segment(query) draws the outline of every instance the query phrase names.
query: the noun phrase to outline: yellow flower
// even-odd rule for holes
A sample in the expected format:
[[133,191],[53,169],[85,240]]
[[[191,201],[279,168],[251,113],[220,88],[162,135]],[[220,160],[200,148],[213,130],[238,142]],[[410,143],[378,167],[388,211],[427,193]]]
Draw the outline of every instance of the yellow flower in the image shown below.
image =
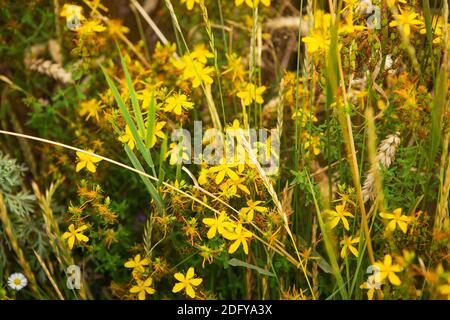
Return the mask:
[[304,143],[304,149],[307,150],[308,153],[310,149],[311,150],[312,150],[314,155],[319,155],[320,153],[321,136],[309,136],[307,140]]
[[151,148],[155,145],[157,141],[157,137],[162,138],[160,139],[165,139],[166,137],[163,131],[162,130],[164,127],[166,123],[165,121],[159,121],[161,122],[157,122],[153,131],[153,136],[150,144],[150,148]]
[[257,7],[260,1],[263,5],[269,7],[271,3],[271,0],[235,0],[235,5],[238,6],[243,5],[241,4],[245,2],[251,8]]
[[68,239],[68,245],[70,249],[72,249],[76,239],[77,240],[83,242],[88,242],[89,238],[83,234],[84,233],[82,232],[88,228],[85,224],[76,229],[75,228],[74,224],[72,224],[68,227],[68,231],[63,234],[62,237],[63,240]]
[[387,278],[392,285],[398,286],[401,284],[401,280],[399,278],[395,273],[401,272],[403,269],[400,265],[396,264],[392,264],[392,257],[389,255],[385,255],[384,260],[383,262],[377,262],[376,261],[375,266],[379,268],[379,271],[380,281],[382,281]]
[[200,3],[200,0],[181,0],[181,4],[186,3],[186,6],[188,10],[192,10],[194,6],[195,3]]
[[[433,40],[433,44],[438,44],[442,42],[443,38],[443,29],[444,25],[443,22],[442,17],[438,17],[434,16],[431,24],[433,27],[433,29],[432,33],[434,37]],[[422,28],[420,30],[420,34],[426,34],[426,28],[425,23]]]
[[227,175],[230,179],[234,180],[238,180],[240,178],[239,177],[236,172],[231,169],[235,165],[231,165],[225,162],[227,161],[223,159],[222,164],[212,167],[209,170],[210,173],[217,173],[215,180],[215,182],[217,185],[221,183],[224,179]]
[[254,101],[259,104],[265,103],[262,97],[262,94],[266,91],[266,87],[264,86],[257,87],[253,84],[252,83],[248,83],[242,90],[237,93],[237,96],[242,99],[242,103],[246,106],[250,105]]
[[138,254],[133,258],[135,259],[131,259],[124,264],[124,267],[133,269],[133,272],[143,273],[145,270],[145,268],[144,267],[149,265],[150,262],[149,261],[147,258],[141,259],[141,255],[139,254]]
[[102,25],[100,21],[94,20],[89,20],[81,25],[76,31],[81,35],[88,35],[92,34],[96,32],[102,32],[106,30],[106,27]]
[[231,254],[235,252],[240,247],[241,243],[245,253],[246,254],[248,254],[248,245],[247,240],[251,238],[252,237],[252,233],[246,229],[240,224],[239,224],[233,233],[227,232],[222,235],[228,240],[235,240],[235,242],[229,246],[229,251],[227,251]]
[[358,257],[359,254],[358,251],[353,245],[359,243],[360,239],[359,237],[356,237],[352,239],[351,236],[347,237],[346,235],[343,240],[340,241],[340,245],[342,246],[341,252],[340,254],[341,258],[345,258],[348,254],[348,250],[349,251],[356,257]]
[[111,36],[122,35],[128,33],[129,33],[130,29],[127,27],[122,25],[122,21],[121,20],[113,19],[108,19],[106,22],[108,29],[107,27],[108,32]]
[[99,102],[95,99],[91,99],[86,101],[81,102],[81,108],[78,113],[82,117],[86,116],[85,120],[89,120],[91,117],[95,119],[98,123],[99,119],[99,112],[100,112],[102,108]]
[[208,181],[208,179],[209,169],[203,168],[200,171],[198,178],[198,181],[200,185],[203,185],[207,183]]
[[332,19],[331,18],[331,14],[319,9],[318,9],[314,11],[314,29],[317,30],[321,30],[325,32],[325,33],[329,33],[329,31],[331,24]]
[[205,267],[205,263],[208,262],[210,265],[213,261],[214,257],[214,254],[218,251],[212,249],[205,245],[203,245],[199,247],[200,252],[199,253],[200,256],[203,257],[202,267],[204,268]]
[[228,217],[224,210],[219,215],[219,217],[211,218],[205,218],[201,221],[206,225],[210,227],[210,228],[207,233],[208,240],[209,239],[215,238],[217,231],[220,235],[224,235],[226,232],[230,232],[227,229],[233,230],[232,229],[235,225],[231,222],[230,222]]
[[368,300],[373,300],[373,298],[375,290],[379,290],[381,297],[383,296],[382,291],[378,289],[380,289],[380,281],[378,278],[378,282],[375,275],[370,275],[367,281],[360,285],[360,289],[364,289],[368,290],[367,294],[368,298]]
[[339,205],[337,206],[336,206],[334,211],[332,210],[327,210],[326,213],[333,217],[329,223],[330,228],[333,229],[337,226],[341,220],[346,230],[349,230],[349,223],[346,217],[354,217],[350,212],[346,211],[345,206],[346,205]]
[[177,115],[181,115],[183,111],[183,109],[188,110],[193,108],[194,103],[188,101],[187,95],[183,94],[175,93],[175,94],[166,99],[166,104],[164,110],[164,111],[168,112],[172,112]]
[[234,192],[235,195],[238,190],[238,189],[247,194],[248,195],[250,195],[250,191],[247,186],[242,183],[249,182],[244,178],[238,178],[240,179],[236,180],[229,179],[224,187],[225,188],[231,188],[235,191]]
[[206,67],[204,66],[200,63],[196,61],[192,62],[194,63],[189,64],[189,66],[186,70],[185,72],[185,76],[187,79],[191,79],[193,88],[196,88],[200,86],[202,82],[203,82],[207,84],[211,84],[213,83],[213,79],[210,75],[215,70],[211,67]]
[[319,53],[326,52],[330,46],[330,39],[329,32],[324,31],[320,30],[314,30],[309,36],[305,37],[302,38],[302,43],[303,41],[306,45],[307,50],[309,54],[311,54],[317,52]]
[[447,284],[442,285],[438,287],[439,293],[447,296],[447,300],[450,300],[450,277],[448,277],[447,282]]
[[387,0],[387,3],[389,7],[390,7],[394,6],[397,2],[400,3],[407,4],[406,0]]
[[133,150],[135,146],[135,141],[131,131],[128,125],[127,125],[125,129],[125,134],[119,137],[118,140],[123,143],[127,143],[130,148],[131,149]]
[[199,45],[195,45],[193,50],[192,50],[190,55],[192,59],[196,60],[203,64],[206,64],[208,58],[213,58],[214,56],[214,54],[210,52],[204,44],[197,44]]
[[422,25],[423,23],[422,21],[418,19],[418,14],[407,10],[401,11],[403,10],[400,10],[401,14],[395,14],[394,16],[395,20],[391,22],[390,22],[389,26],[393,27],[396,26],[402,25],[403,26],[403,30],[407,38],[410,34],[411,30],[411,26]]
[[262,203],[262,201],[257,201],[249,200],[248,199],[247,204],[248,207],[241,208],[240,213],[247,221],[252,221],[254,216],[255,211],[257,212],[264,213],[268,211],[268,209],[258,205]]
[[[301,124],[303,127],[307,125],[308,123],[312,122],[316,122],[319,120],[318,119],[313,113],[312,115],[312,111],[308,110],[303,110],[303,112],[300,108],[299,110],[295,111],[292,116],[291,118],[294,120],[301,122]],[[309,137],[309,133],[307,132],[305,132],[305,137],[307,138]]]
[[352,11],[349,11],[349,14],[345,17],[345,21],[346,23],[340,26],[339,27],[338,33],[341,34],[351,34],[357,31],[361,31],[366,29],[366,27],[358,25],[354,25],[353,22],[353,16]]
[[169,146],[171,150],[166,153],[165,157],[170,156],[169,164],[172,165],[176,165],[181,164],[183,160],[188,161],[189,161],[190,157],[189,159],[188,148],[182,143],[172,142]]
[[175,67],[180,70],[183,70],[183,80],[191,80],[193,88],[196,88],[200,86],[202,82],[206,84],[212,84],[214,79],[210,76],[214,72],[214,68],[210,67],[206,67],[200,62],[195,60],[188,55],[184,55],[180,60],[174,62]]
[[174,278],[180,282],[175,284],[172,290],[173,293],[176,293],[184,289],[187,295],[192,298],[195,298],[195,292],[193,287],[199,286],[202,282],[202,278],[194,278],[195,274],[194,269],[195,268],[191,267],[187,270],[186,276],[181,273],[175,273]]
[[60,15],[61,17],[65,17],[67,21],[70,21],[74,19],[78,19],[80,21],[84,20],[85,18],[82,13],[83,9],[81,6],[70,4],[64,4],[62,10],[61,8]]
[[[86,167],[87,170],[93,173],[97,172],[96,171],[96,167],[95,163],[102,161],[102,159],[98,157],[81,152],[76,152],[78,162],[76,166],[76,172],[78,172],[82,169]],[[92,152],[91,150],[87,150],[87,152]]]
[[130,289],[130,293],[138,293],[138,299],[141,300],[145,300],[146,296],[147,293],[151,295],[155,293],[155,289],[151,287],[152,282],[152,278],[150,276],[149,278],[144,281],[143,281],[139,279],[136,280],[136,285],[134,286]]
[[403,233],[407,233],[407,225],[411,220],[411,218],[404,215],[402,215],[402,208],[398,208],[394,210],[392,214],[391,213],[381,212],[380,215],[383,219],[391,220],[388,224],[386,228],[388,230],[392,232],[395,231],[395,230],[397,226],[401,229]]
[[225,71],[221,74],[224,75],[230,73],[231,73],[231,79],[234,84],[238,79],[241,82],[243,82],[246,73],[244,65],[242,62],[242,57],[238,57],[235,53],[230,54],[232,55],[228,54],[226,55],[227,61],[227,65]]

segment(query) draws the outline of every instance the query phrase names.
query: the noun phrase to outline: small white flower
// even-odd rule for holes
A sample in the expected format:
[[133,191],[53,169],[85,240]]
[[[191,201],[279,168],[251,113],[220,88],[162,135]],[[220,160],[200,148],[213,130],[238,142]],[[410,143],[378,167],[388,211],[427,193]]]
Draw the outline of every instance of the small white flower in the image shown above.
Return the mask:
[[374,5],[373,5],[371,0],[360,0],[358,4],[357,5],[356,10],[355,10],[358,15],[368,15],[372,13]]
[[27,285],[28,281],[25,276],[21,273],[14,273],[10,275],[8,279],[8,286],[14,290],[18,291],[22,289]]

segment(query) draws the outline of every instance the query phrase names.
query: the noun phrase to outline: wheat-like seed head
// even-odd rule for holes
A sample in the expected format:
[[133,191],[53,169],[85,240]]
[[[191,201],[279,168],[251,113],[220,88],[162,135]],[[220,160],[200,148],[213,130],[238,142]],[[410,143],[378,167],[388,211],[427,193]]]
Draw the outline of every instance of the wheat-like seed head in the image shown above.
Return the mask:
[[50,60],[46,60],[37,58],[26,59],[25,64],[28,69],[35,71],[39,73],[44,74],[53,78],[65,84],[74,84],[71,73],[66,71],[61,65]]
[[[378,164],[381,164],[384,168],[389,168],[394,161],[397,148],[400,143],[399,133],[395,133],[387,136],[380,144],[376,158]],[[365,203],[369,200],[373,200],[374,196],[374,184],[375,180],[374,173],[374,168],[371,168],[368,173],[362,189],[363,197]]]

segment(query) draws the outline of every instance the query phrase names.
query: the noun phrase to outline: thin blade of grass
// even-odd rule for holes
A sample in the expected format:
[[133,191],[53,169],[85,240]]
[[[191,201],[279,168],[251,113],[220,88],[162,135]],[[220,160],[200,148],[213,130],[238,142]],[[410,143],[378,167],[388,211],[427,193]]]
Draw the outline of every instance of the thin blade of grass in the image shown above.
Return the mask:
[[436,80],[435,88],[435,93],[433,99],[431,114],[432,118],[431,141],[431,146],[429,162],[429,167],[432,168],[442,139],[441,133],[442,127],[442,122],[445,108],[447,76],[446,71],[443,66],[439,72],[438,76]]
[[308,174],[307,178],[310,190],[314,203],[317,217],[325,245],[325,248],[331,264],[332,272],[338,284],[339,289],[338,289],[342,299],[347,300],[348,298],[348,294],[346,288],[346,283],[344,283],[337,260],[335,248],[331,239],[329,236],[330,232],[322,218],[322,216],[311,181]]
[[145,127],[143,118],[142,114],[134,87],[124,59],[120,51],[120,49],[118,49],[121,61],[122,66],[126,81],[129,93],[134,114],[135,115],[139,131],[142,135],[143,136],[145,132]]
[[229,260],[228,264],[235,267],[243,267],[254,270],[261,274],[262,275],[273,277],[275,277],[275,274],[263,269],[262,268],[235,258],[231,258],[233,259]]
[[[163,213],[164,211],[164,206],[161,198],[157,190],[148,177],[141,175],[140,176],[140,177],[144,183],[152,197],[155,202],[157,209],[159,213]],[[142,166],[138,159],[134,153],[128,145],[125,145],[124,147],[129,159],[133,165],[137,170],[145,172],[145,171]]]
[[103,67],[101,67],[107,82],[112,91],[114,97],[117,103],[126,122],[129,127],[135,141],[137,147],[147,164],[151,169],[154,177],[156,175],[154,166],[149,150],[145,146],[139,134],[135,124],[131,117],[131,116],[125,104],[120,95],[116,86]]
[[154,95],[154,91],[152,91],[149,105],[148,110],[147,120],[146,141],[146,147],[149,149],[153,142],[156,114],[156,107]]

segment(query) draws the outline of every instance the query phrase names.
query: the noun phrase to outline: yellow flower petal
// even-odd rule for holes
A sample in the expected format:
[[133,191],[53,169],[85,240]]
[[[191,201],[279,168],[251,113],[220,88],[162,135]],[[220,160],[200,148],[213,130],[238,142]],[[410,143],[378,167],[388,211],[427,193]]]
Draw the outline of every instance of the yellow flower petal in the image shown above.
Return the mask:
[[86,236],[82,234],[76,234],[76,238],[80,241],[84,242],[88,242],[89,240],[90,239]]
[[186,292],[189,297],[194,298],[195,298],[195,292],[192,286],[191,285],[187,285],[186,288]]
[[389,280],[393,285],[398,286],[401,284],[401,281],[397,275],[394,274],[396,273],[390,272],[388,276]]
[[187,272],[186,276],[186,280],[192,279],[194,276],[194,268],[192,267],[190,267]]
[[201,284],[203,280],[204,279],[198,278],[194,278],[196,279],[191,279],[190,282],[193,286],[197,286]]
[[86,161],[81,161],[77,163],[76,168],[76,172],[78,172],[83,169],[86,165]]
[[176,293],[180,291],[185,288],[185,284],[183,283],[176,283],[173,288],[172,291],[174,293]]
[[181,282],[185,281],[185,278],[183,274],[181,273],[175,273],[174,276],[175,279]]
[[241,241],[237,240],[231,245],[230,244],[229,251],[227,251],[231,254],[233,254],[238,249],[240,245],[240,242]]
[[74,245],[75,239],[75,237],[73,236],[69,238],[68,241],[68,245],[70,249],[72,249]]
[[138,286],[134,286],[128,291],[131,293],[136,293],[140,291],[140,288]]
[[97,172],[96,171],[96,166],[91,162],[87,162],[87,165],[86,166],[87,170],[93,173]]

